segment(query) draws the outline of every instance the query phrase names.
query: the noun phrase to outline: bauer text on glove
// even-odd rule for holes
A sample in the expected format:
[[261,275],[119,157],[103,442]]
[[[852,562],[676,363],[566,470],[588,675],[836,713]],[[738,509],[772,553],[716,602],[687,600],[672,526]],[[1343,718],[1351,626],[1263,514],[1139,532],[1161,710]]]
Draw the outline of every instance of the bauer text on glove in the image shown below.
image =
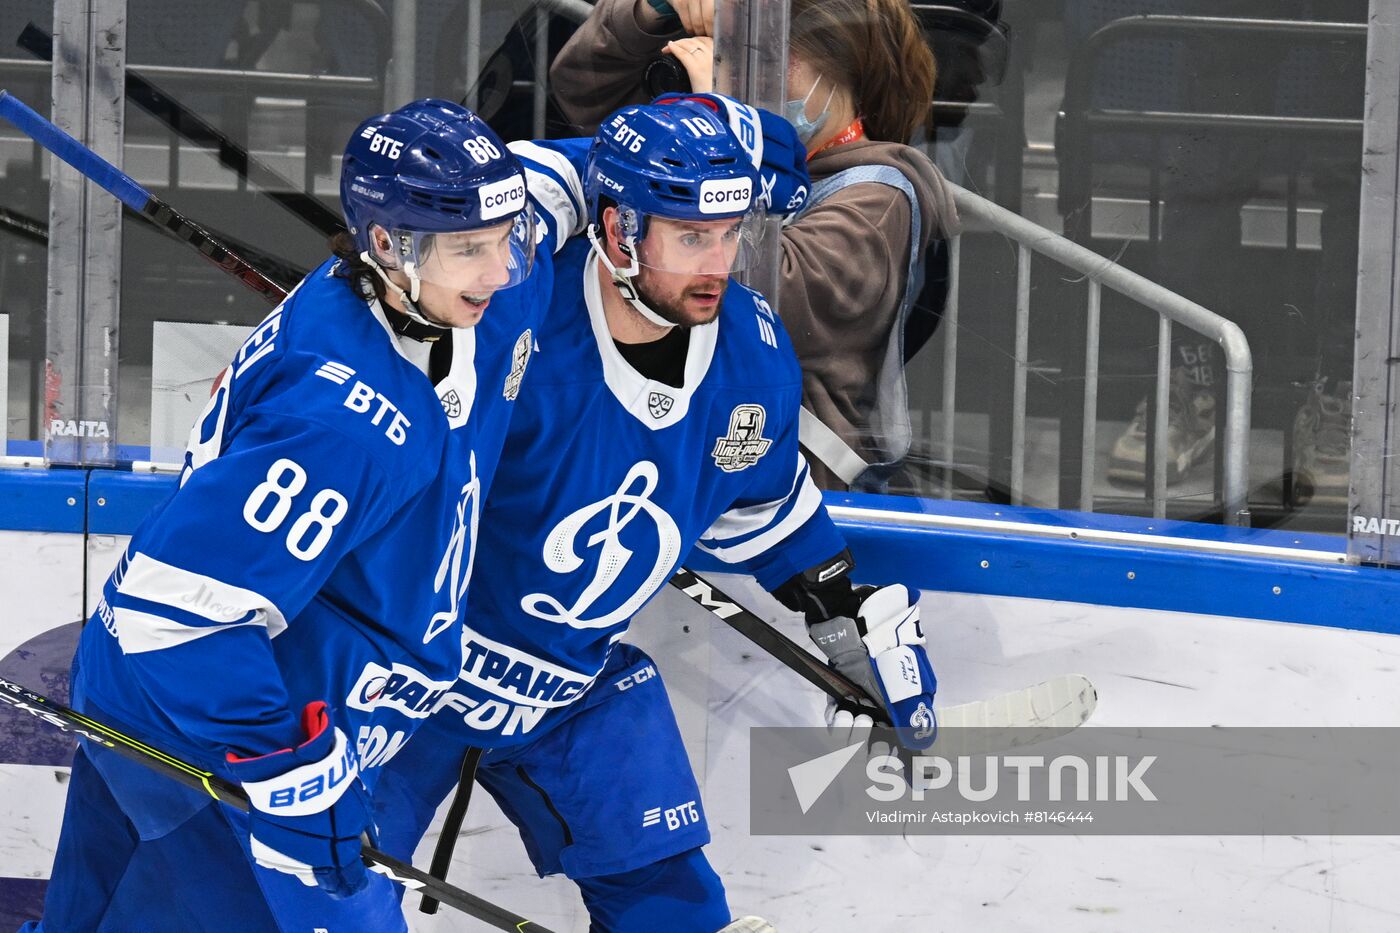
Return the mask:
[[297,747],[247,759],[228,754],[228,767],[248,795],[252,854],[261,866],[295,875],[309,886],[319,886],[334,898],[345,898],[363,889],[367,880],[361,856],[361,834],[373,826],[368,796],[358,776],[358,760],[343,731],[333,726],[325,702],[308,703],[301,718],[307,740]]

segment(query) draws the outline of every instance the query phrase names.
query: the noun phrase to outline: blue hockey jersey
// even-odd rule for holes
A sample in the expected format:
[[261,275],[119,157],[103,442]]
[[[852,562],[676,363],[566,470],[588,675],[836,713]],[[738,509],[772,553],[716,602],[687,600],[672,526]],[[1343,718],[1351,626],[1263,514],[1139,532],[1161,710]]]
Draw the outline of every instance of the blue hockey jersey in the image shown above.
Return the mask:
[[178,491],[135,534],[80,641],[74,698],[159,746],[219,772],[226,752],[255,756],[300,743],[299,712],[310,701],[325,700],[358,752],[367,783],[451,686],[461,665],[460,613],[474,567],[476,527],[552,282],[553,233],[546,227],[533,274],[522,285],[496,293],[477,327],[452,331],[454,350],[450,372],[436,387],[405,354],[377,302],[362,300],[328,261],[310,275],[253,331],[221,378],[191,436]]
[[[683,385],[678,388],[644,378],[625,361],[610,336],[604,316],[596,260],[586,239],[576,237],[556,258],[556,298],[537,335],[533,362],[511,424],[500,469],[482,515],[475,582],[468,596],[461,678],[440,703],[440,716],[468,727],[467,745],[503,746],[533,738],[548,728],[550,711],[567,706],[587,691],[636,612],[659,590],[694,544],[772,587],[845,547],[808,475],[797,441],[802,376],[790,342],[772,310],[758,294],[732,281],[715,322],[691,329]],[[561,171],[557,181],[567,190],[567,171]]]

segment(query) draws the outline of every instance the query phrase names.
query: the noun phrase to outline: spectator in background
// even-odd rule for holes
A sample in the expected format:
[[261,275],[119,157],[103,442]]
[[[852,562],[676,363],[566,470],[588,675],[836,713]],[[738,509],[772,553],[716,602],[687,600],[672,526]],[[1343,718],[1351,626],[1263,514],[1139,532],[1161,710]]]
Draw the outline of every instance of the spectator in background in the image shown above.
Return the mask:
[[[903,374],[906,326],[921,289],[925,251],[933,240],[956,232],[957,216],[947,182],[923,153],[905,144],[927,119],[935,78],[935,61],[906,0],[792,0],[786,114],[807,146],[813,190],[809,204],[783,231],[778,310],[796,348],[804,373],[803,445],[809,450],[814,479],[825,488],[882,488],[909,448],[911,434]],[[601,0],[551,66],[551,86],[562,112],[585,133],[619,105],[646,100],[644,67],[662,53],[674,54],[685,67],[694,92],[712,91],[714,0]]]

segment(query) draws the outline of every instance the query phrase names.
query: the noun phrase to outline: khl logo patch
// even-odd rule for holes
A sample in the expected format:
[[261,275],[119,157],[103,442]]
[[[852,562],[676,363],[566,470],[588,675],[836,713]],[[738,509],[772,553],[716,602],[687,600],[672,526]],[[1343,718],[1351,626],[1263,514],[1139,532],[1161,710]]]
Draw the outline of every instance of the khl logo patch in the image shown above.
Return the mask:
[[762,436],[766,415],[764,408],[756,404],[742,404],[735,407],[731,414],[727,436],[719,437],[712,454],[717,466],[725,472],[736,472],[752,466],[763,456],[771,445],[772,441]]
[[461,413],[461,403],[460,398],[455,389],[449,389],[447,393],[440,398],[440,401],[445,414],[450,419],[457,418]]
[[674,402],[673,398],[661,392],[653,391],[649,393],[648,404],[649,411],[652,417],[659,420],[667,415],[672,409]]

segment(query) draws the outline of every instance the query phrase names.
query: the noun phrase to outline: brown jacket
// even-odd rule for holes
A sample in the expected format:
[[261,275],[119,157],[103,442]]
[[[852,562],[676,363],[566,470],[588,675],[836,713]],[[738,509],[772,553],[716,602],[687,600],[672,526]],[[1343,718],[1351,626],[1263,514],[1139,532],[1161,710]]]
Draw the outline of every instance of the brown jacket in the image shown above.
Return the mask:
[[[870,446],[868,423],[878,372],[907,278],[912,219],[906,195],[884,184],[863,183],[840,190],[784,227],[778,311],[793,342],[804,372],[804,405],[859,453]],[[550,70],[553,93],[565,115],[585,133],[593,133],[598,122],[617,107],[646,100],[641,81],[642,66],[682,33],[648,34],[635,17],[635,0],[600,0],[594,12],[561,51]],[[856,165],[890,165],[901,171],[914,187],[921,205],[921,252],[933,238],[951,236],[959,227],[948,182],[922,152],[898,143],[862,140],[818,153],[808,164],[814,182]],[[812,475],[823,488],[844,488],[840,480],[815,462]]]

